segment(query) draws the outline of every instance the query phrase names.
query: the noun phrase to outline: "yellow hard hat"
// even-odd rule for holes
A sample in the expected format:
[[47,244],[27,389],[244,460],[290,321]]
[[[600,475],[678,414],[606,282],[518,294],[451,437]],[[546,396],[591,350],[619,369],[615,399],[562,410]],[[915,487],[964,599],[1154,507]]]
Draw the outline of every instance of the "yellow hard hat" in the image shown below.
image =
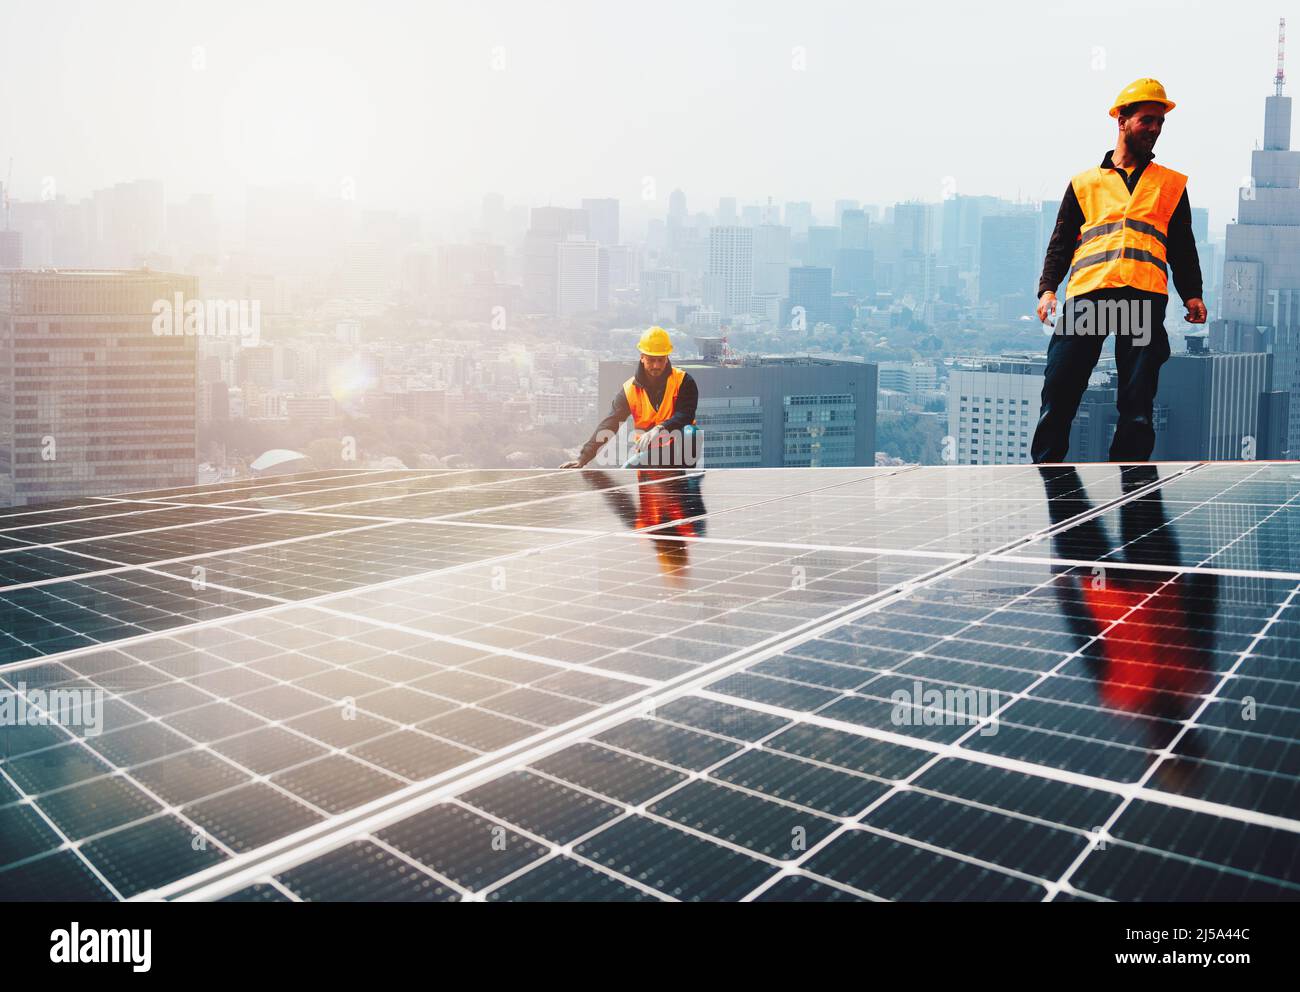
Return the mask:
[[1163,86],[1158,80],[1151,78],[1141,78],[1131,83],[1122,90],[1110,110],[1110,116],[1117,118],[1121,107],[1132,104],[1144,102],[1157,102],[1163,104],[1166,112],[1170,111],[1175,108],[1175,103],[1167,98],[1166,92]]
[[666,356],[672,353],[673,347],[671,340],[666,330],[659,326],[655,326],[650,328],[643,334],[638,343],[638,348],[641,353],[653,356]]

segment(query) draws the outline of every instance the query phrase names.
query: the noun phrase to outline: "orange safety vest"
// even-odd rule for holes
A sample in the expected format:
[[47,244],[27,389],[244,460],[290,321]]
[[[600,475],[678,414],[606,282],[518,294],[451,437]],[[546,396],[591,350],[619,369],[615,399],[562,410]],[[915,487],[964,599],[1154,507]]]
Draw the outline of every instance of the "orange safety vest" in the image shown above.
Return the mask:
[[637,430],[647,430],[671,418],[673,414],[678,393],[686,375],[685,371],[674,368],[669,374],[660,405],[657,409],[653,406],[645,389],[636,382],[634,377],[628,378],[622,386]]
[[1142,173],[1131,195],[1119,172],[1099,166],[1083,171],[1071,179],[1084,219],[1070,268],[1066,297],[1074,297],[1094,290],[1125,287],[1168,295],[1167,244],[1169,221],[1182,196],[1189,177],[1151,161]]

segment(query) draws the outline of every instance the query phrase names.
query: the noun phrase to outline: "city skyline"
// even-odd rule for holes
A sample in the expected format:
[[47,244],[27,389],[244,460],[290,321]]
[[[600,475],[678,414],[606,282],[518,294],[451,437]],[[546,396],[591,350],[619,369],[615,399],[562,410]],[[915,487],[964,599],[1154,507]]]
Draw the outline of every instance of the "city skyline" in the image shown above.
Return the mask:
[[[632,229],[666,208],[670,191],[684,188],[696,212],[730,196],[746,202],[811,200],[820,211],[842,196],[877,203],[939,200],[953,192],[1033,201],[1057,199],[1069,178],[1115,140],[1105,108],[1124,82],[1140,74],[1161,77],[1178,103],[1156,154],[1189,174],[1192,205],[1209,209],[1216,233],[1235,216],[1236,190],[1249,174],[1249,151],[1264,136],[1259,100],[1269,92],[1280,7],[1250,3],[1222,11],[1202,3],[1140,3],[1076,13],[1066,4],[1008,7],[1004,32],[967,45],[983,13],[945,4],[874,12],[838,11],[821,21],[765,3],[698,9],[669,4],[633,32],[608,31],[613,14],[587,4],[570,5],[565,20],[512,3],[433,12],[405,4],[380,5],[359,24],[350,9],[336,4],[231,6],[219,16],[140,2],[133,6],[147,33],[98,5],[66,2],[14,11],[1,50],[8,89],[26,94],[0,115],[0,159],[14,158],[12,193],[21,200],[61,194],[74,200],[119,182],[148,177],[164,183],[172,200],[210,192],[225,209],[241,202],[250,187],[293,185],[354,198],[369,207],[472,213],[483,194],[497,189],[517,203],[568,205],[593,195],[619,198]],[[59,73],[52,75],[22,38],[55,31],[60,47]],[[74,99],[79,100],[78,128],[60,125]],[[872,28],[886,23],[896,43],[887,43]],[[1212,39],[1215,72],[1203,71]],[[1167,39],[1152,55],[1151,32]]]

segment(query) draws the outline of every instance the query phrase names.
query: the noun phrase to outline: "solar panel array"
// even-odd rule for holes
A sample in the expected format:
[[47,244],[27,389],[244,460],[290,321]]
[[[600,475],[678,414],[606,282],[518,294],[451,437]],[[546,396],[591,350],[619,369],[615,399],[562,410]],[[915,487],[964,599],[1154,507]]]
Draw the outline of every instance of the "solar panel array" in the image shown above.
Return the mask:
[[1300,881],[1300,463],[1166,463],[1153,466],[851,468],[690,472],[334,471],[0,509],[0,899],[493,900],[1296,899]]

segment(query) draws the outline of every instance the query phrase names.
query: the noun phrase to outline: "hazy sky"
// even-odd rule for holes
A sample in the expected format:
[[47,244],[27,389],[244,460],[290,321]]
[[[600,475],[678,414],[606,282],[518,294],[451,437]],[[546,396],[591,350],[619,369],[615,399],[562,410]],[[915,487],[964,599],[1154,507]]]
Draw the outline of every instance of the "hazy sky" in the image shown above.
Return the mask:
[[1293,15],[1296,84],[1300,76],[1300,3],[1182,0],[856,3],[819,0],[527,2],[350,2],[271,0],[6,0],[0,36],[0,170],[12,154],[14,195],[34,199],[47,176],[72,199],[98,187],[136,178],[162,179],[174,200],[198,191],[240,200],[246,184],[290,182],[333,191],[350,178],[363,204],[450,207],[499,189],[510,202],[574,204],[581,195],[617,195],[634,214],[651,176],[660,211],[674,186],[685,189],[691,210],[713,209],[719,196],[813,200],[819,207],[841,196],[877,203],[940,198],[948,176],[959,193],[1057,199],[1072,173],[1095,163],[1115,138],[1107,108],[1121,87],[1137,76],[1155,75],[1178,103],[1157,149],[1158,159],[1189,174],[1192,204],[1210,207],[1215,229],[1229,219],[1263,124],[1263,98],[1272,92],[1278,16]]

